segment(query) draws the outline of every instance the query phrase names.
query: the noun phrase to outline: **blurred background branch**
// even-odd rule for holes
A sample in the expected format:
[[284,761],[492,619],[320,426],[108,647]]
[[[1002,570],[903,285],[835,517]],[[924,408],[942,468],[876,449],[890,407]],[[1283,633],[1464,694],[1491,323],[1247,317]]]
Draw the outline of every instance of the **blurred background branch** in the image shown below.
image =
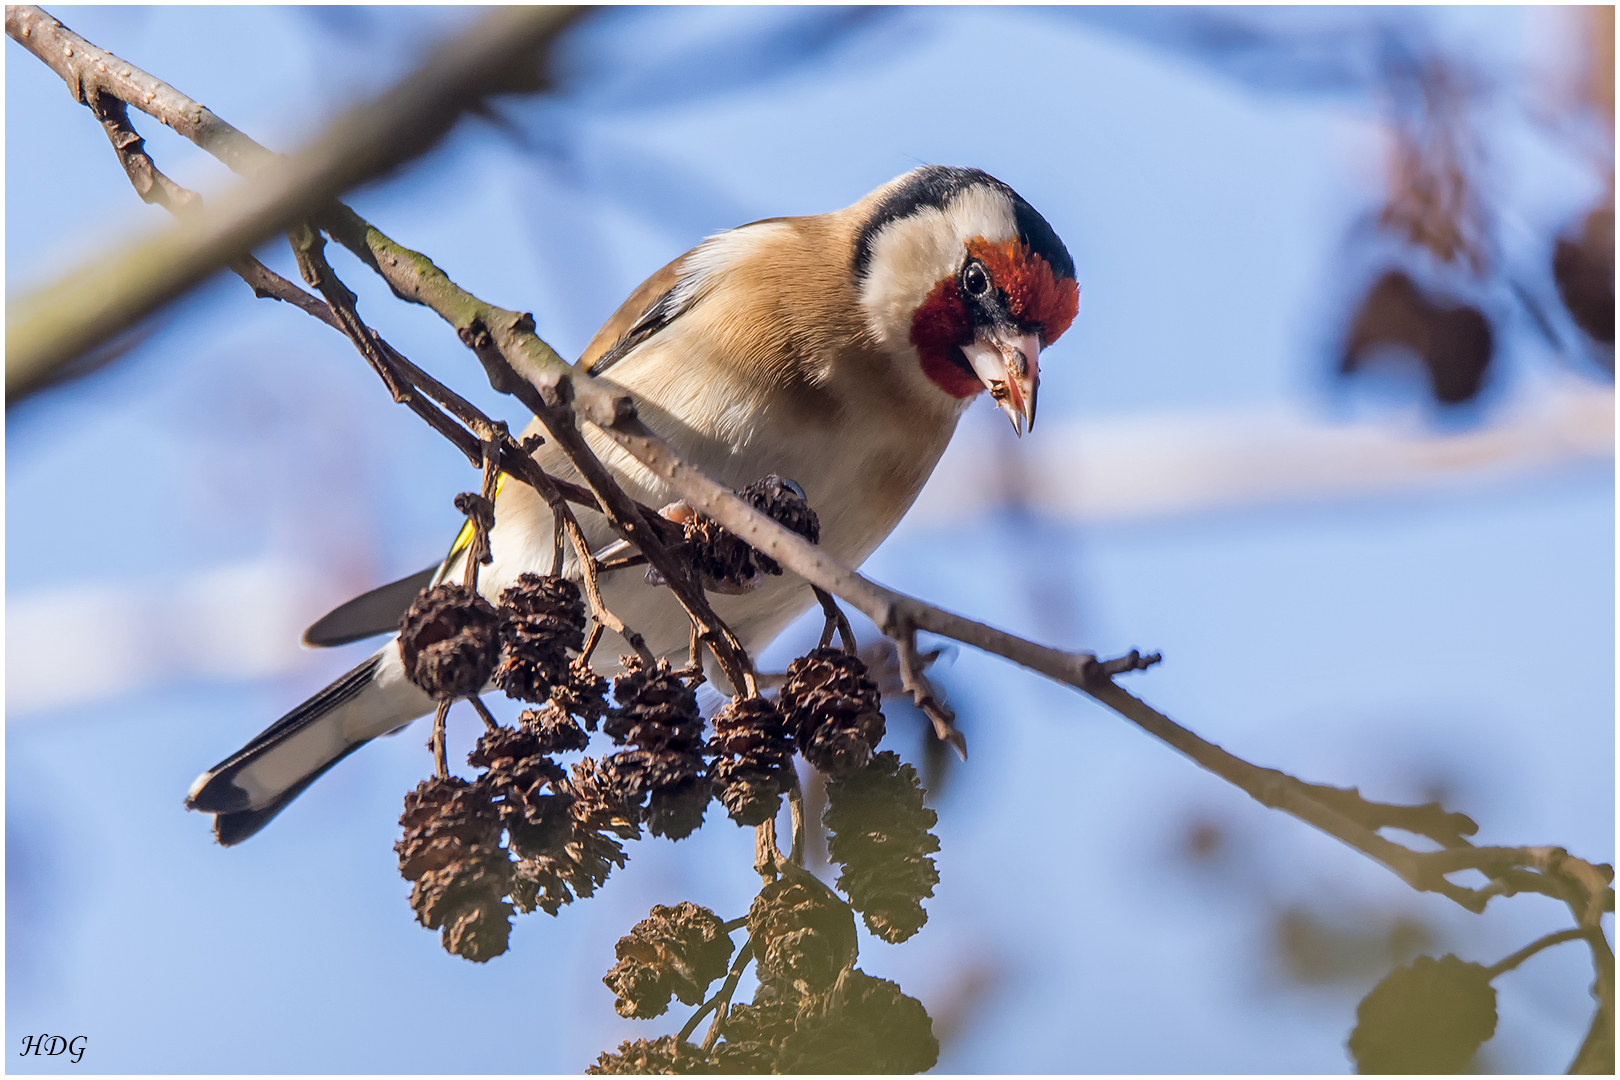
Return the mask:
[[56,70],[79,102],[90,105],[106,94],[150,113],[252,180],[163,235],[120,248],[7,305],[6,380],[8,404],[47,383],[52,370],[121,332],[300,219],[313,215],[338,195],[394,169],[432,147],[464,112],[490,95],[545,84],[538,58],[549,41],[579,13],[566,7],[498,8],[436,52],[425,64],[375,100],[343,115],[290,159],[280,160],[202,107],[119,58],[86,42],[37,7],[7,6],[6,33]]

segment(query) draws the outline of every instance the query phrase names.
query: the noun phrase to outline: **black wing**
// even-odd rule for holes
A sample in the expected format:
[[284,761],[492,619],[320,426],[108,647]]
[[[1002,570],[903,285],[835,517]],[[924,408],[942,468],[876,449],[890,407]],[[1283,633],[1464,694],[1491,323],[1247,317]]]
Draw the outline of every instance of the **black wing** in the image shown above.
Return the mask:
[[372,590],[341,605],[308,628],[303,637],[303,643],[313,647],[328,647],[341,645],[397,630],[401,617],[420,592],[428,586],[442,565],[436,564],[418,573]]

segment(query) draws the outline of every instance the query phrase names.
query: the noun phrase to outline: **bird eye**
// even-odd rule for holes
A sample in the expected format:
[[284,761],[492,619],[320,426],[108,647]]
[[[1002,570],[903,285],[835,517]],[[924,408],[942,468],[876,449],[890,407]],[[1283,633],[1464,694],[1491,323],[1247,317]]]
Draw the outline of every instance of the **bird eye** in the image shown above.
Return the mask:
[[983,266],[975,260],[970,262],[964,270],[962,278],[964,288],[969,295],[977,297],[985,294],[989,288],[989,278]]

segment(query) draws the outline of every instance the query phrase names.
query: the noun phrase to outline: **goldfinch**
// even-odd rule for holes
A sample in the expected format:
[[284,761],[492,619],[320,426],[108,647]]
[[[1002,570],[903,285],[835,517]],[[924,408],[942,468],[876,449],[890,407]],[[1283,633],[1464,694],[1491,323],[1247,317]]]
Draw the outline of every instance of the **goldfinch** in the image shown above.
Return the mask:
[[[641,417],[685,458],[734,489],[772,473],[797,481],[821,521],[820,545],[847,565],[858,566],[896,526],[934,469],[968,402],[986,390],[1020,436],[1035,422],[1040,352],[1064,333],[1078,311],[1073,259],[1046,220],[1008,185],[977,169],[924,166],[885,184],[849,208],[817,216],[763,220],[712,236],[653,275],[628,298],[590,342],[576,366],[633,393]],[[228,846],[252,836],[318,777],[366,742],[433,711],[435,701],[407,680],[393,637],[376,654],[296,708],[197,780],[185,801],[189,808],[214,814],[216,839]],[[493,600],[525,572],[545,574],[551,565],[553,528],[550,509],[526,484],[503,483],[496,499],[490,564],[479,573],[479,590]],[[461,579],[464,547],[435,568],[352,600],[310,628],[307,644],[334,645],[393,630],[418,592],[433,581]],[[689,622],[677,601],[635,568],[605,574],[601,586],[607,608],[642,634],[654,655],[685,661]],[[740,595],[714,595],[713,606],[755,655],[815,600],[803,581],[788,572]],[[586,428],[586,440],[630,496],[649,506],[667,506],[676,497],[666,484],[601,434]],[[535,451],[538,462],[553,475],[578,480],[564,455],[548,442]],[[616,540],[599,514],[580,512],[593,552]],[[609,633],[593,655],[605,672],[625,643]],[[579,569],[570,558],[563,573],[578,582]]]

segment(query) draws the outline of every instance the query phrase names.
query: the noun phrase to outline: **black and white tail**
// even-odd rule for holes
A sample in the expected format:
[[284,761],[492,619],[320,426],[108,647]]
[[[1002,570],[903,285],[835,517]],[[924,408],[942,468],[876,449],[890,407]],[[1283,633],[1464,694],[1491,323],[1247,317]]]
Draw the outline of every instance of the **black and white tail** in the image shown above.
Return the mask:
[[363,744],[432,710],[432,700],[405,679],[393,640],[381,650],[274,723],[245,746],[198,778],[186,798],[187,808],[215,814],[215,837],[221,845],[234,845],[255,834],[320,776]]

